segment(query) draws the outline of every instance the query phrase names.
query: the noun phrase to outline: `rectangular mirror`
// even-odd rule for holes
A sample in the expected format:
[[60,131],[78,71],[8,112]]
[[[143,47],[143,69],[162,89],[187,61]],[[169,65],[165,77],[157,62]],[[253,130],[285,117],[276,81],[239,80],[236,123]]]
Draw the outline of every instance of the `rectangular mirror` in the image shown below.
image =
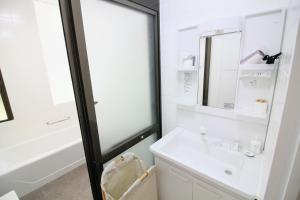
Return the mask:
[[13,119],[13,115],[12,112],[9,102],[8,97],[5,86],[1,71],[0,69],[0,122],[8,121]]
[[236,93],[238,74],[240,55],[241,32],[233,32],[229,33],[223,33],[218,35],[214,35],[204,36],[200,37],[199,55],[200,59],[199,79],[198,100],[198,104],[205,106],[226,109],[234,109]]

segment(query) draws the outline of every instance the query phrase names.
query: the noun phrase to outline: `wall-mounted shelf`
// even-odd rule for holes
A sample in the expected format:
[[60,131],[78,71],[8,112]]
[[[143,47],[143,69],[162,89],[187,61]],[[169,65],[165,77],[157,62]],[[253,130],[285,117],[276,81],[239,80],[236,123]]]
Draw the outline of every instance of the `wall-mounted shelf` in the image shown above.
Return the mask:
[[266,72],[259,72],[255,71],[251,72],[248,71],[246,72],[247,71],[240,73],[239,77],[240,79],[244,78],[248,78],[263,79],[268,79],[272,78],[272,73],[273,75],[272,71]]
[[274,71],[275,71],[276,67],[276,65],[274,64],[241,64],[239,69],[240,69],[241,74],[240,72],[239,78],[249,78],[266,79],[271,79]]
[[179,70],[176,71],[181,72],[197,72],[197,66],[191,66],[187,67],[183,67],[177,69]]
[[239,71],[274,71],[276,68],[276,64],[241,64],[239,69],[241,70]]
[[176,103],[177,101],[177,105],[184,106],[195,106],[196,104],[195,98],[191,95],[186,95],[178,97],[177,96]]
[[253,108],[252,110],[250,109],[235,109],[234,111],[237,115],[241,115],[242,116],[254,118],[262,120],[266,120],[267,118],[267,113],[259,113],[253,112]]

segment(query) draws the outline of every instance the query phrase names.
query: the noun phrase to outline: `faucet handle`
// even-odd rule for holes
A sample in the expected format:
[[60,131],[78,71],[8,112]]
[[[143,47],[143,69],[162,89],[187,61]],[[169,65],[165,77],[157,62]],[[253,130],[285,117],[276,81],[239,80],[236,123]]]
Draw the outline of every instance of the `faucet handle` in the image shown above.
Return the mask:
[[205,134],[206,136],[207,132],[205,128],[203,127],[201,127],[200,132],[200,134],[204,136]]

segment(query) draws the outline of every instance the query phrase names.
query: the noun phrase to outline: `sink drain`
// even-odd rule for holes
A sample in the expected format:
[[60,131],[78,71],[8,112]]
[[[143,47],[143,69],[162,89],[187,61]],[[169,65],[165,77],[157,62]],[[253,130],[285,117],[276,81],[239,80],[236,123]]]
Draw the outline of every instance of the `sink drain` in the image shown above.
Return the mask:
[[230,175],[232,175],[232,171],[230,170],[225,170],[225,172],[224,170],[225,174]]

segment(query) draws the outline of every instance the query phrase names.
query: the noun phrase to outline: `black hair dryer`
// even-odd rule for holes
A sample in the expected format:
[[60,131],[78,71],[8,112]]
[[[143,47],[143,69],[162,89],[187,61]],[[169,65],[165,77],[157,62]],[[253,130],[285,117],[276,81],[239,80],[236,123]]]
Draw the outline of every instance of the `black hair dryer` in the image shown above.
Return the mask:
[[268,55],[265,55],[263,58],[264,61],[266,61],[266,64],[274,64],[277,59],[279,59],[279,57],[280,57],[282,53],[281,52],[272,56]]

